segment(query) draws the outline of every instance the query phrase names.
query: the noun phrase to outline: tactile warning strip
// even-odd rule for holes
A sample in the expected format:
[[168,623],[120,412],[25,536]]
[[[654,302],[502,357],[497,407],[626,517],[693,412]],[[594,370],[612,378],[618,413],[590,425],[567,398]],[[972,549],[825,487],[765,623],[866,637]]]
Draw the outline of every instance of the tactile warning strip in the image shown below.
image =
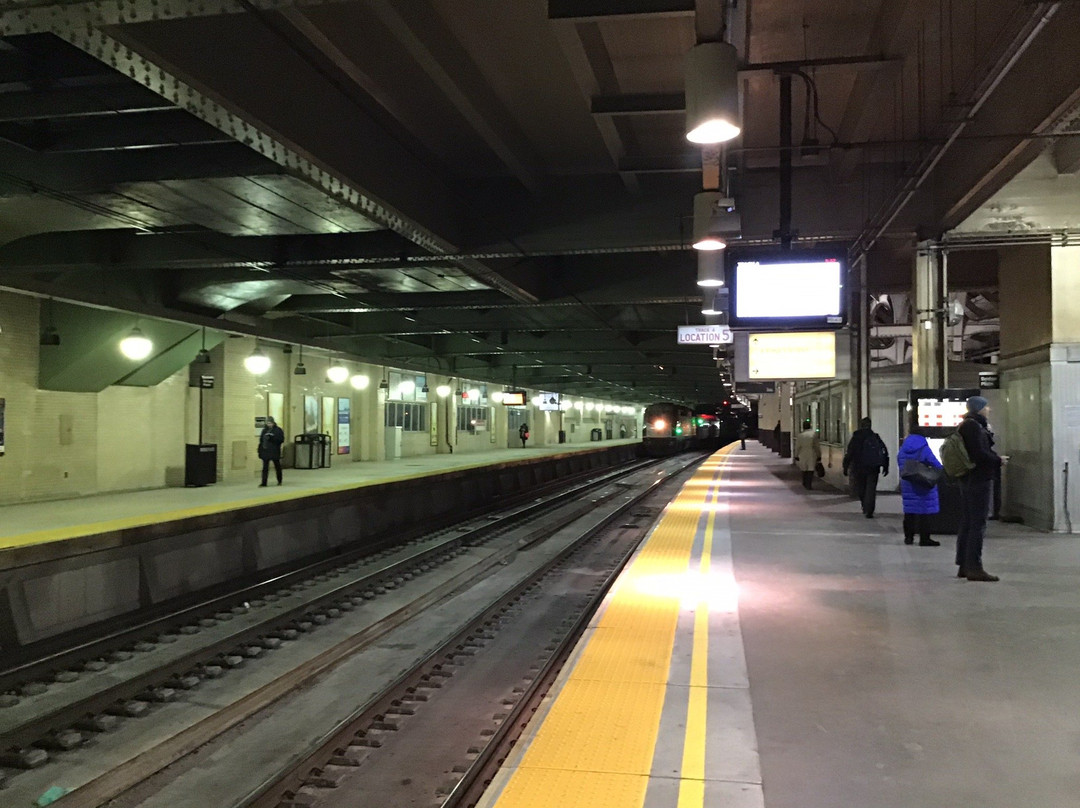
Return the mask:
[[704,463],[667,508],[657,527],[613,588],[602,616],[536,734],[494,803],[497,808],[596,808],[641,808],[646,794],[662,712],[685,580],[706,501],[727,452],[720,452]]

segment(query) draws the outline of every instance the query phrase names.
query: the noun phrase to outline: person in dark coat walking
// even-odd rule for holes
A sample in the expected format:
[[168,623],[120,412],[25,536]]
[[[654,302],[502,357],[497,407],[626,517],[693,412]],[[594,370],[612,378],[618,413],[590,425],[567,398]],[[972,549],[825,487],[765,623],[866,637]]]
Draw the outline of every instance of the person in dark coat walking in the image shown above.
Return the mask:
[[274,417],[267,417],[259,438],[258,456],[262,461],[262,467],[260,487],[267,487],[270,462],[274,465],[278,485],[282,485],[281,449],[285,438],[283,430],[277,426]]
[[958,428],[969,458],[975,466],[959,479],[962,501],[961,524],[957,539],[956,556],[959,576],[971,581],[997,582],[999,577],[987,573],[983,568],[982,549],[994,478],[1004,461],[993,449],[994,441],[988,429],[989,402],[983,396],[973,396],[966,401],[968,412]]
[[740,423],[738,427],[738,437],[740,441],[741,445],[741,450],[746,450],[746,438],[748,434],[748,426],[744,423]]
[[522,448],[526,448],[526,443],[530,436],[528,424],[522,423],[519,428],[519,439],[521,440]]
[[[904,543],[910,545],[914,543],[914,537],[917,532],[920,538],[919,546],[940,546],[940,542],[932,539],[929,527],[929,516],[940,512],[938,486],[927,487],[917,483],[906,480],[901,477],[901,490],[904,516],[903,521]],[[901,474],[907,461],[913,460],[933,468],[941,469],[942,465],[930,447],[926,439],[920,432],[917,422],[913,419],[907,436],[898,451],[897,462]]]
[[866,518],[873,518],[876,505],[876,490],[879,474],[888,475],[889,459],[887,449],[879,435],[872,430],[872,422],[870,418],[863,418],[850,440],[842,462],[843,473],[847,475],[850,469],[852,473],[854,491],[862,506],[862,510]]

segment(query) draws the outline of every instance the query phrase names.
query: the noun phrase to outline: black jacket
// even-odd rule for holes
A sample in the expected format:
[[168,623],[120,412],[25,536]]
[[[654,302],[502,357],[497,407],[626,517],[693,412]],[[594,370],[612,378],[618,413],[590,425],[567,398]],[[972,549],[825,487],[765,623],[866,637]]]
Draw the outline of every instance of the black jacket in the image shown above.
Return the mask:
[[1002,464],[1001,457],[993,450],[994,440],[989,431],[986,418],[982,415],[969,413],[957,429],[963,440],[970,459],[975,465],[967,475],[971,480],[983,482],[993,480],[998,469]]
[[860,473],[869,473],[881,470],[887,470],[889,466],[889,458],[887,449],[879,435],[870,428],[860,428],[853,433],[848,445],[842,462],[844,475],[848,473],[849,467]]
[[258,457],[263,460],[281,460],[281,448],[285,438],[283,430],[278,425],[264,427],[260,435],[258,450]]

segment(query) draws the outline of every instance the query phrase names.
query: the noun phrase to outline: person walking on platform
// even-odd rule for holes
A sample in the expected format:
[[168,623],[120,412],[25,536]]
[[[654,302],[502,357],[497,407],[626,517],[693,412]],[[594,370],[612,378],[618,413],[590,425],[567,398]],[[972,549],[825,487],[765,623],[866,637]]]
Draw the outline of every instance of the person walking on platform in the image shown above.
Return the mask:
[[872,422],[870,418],[862,418],[859,427],[852,435],[843,458],[843,472],[846,477],[850,468],[853,478],[853,487],[856,495],[861,502],[862,510],[866,518],[873,518],[876,505],[876,490],[879,474],[888,475],[889,458],[887,448],[878,434],[872,430]]
[[526,448],[526,443],[530,436],[529,429],[527,423],[522,423],[519,428],[518,432],[520,441],[521,439],[522,449]]
[[920,546],[940,546],[940,542],[932,539],[929,526],[929,516],[939,512],[939,493],[936,485],[925,485],[920,482],[903,477],[905,464],[912,462],[934,469],[942,469],[942,465],[935,455],[919,428],[917,421],[914,417],[909,427],[909,433],[899,449],[897,459],[901,481],[900,485],[902,494],[904,543],[910,545],[914,543],[914,535],[918,533]]
[[996,582],[999,578],[986,572],[983,567],[982,551],[994,477],[1004,460],[993,450],[994,440],[988,428],[989,402],[983,396],[971,396],[967,402],[967,413],[957,430],[961,438],[969,460],[973,465],[967,473],[959,477],[962,501],[962,512],[955,559],[959,569],[958,576],[973,581]]
[[821,459],[820,442],[816,432],[812,427],[812,422],[808,419],[803,422],[804,429],[797,437],[795,447],[795,458],[802,473],[802,483],[804,488],[811,491],[814,476]]
[[740,423],[738,429],[738,437],[741,443],[741,450],[746,450],[746,438],[748,433],[748,429],[746,423]]
[[281,448],[285,439],[284,432],[276,423],[274,417],[267,417],[259,438],[258,456],[262,461],[261,482],[259,487],[266,487],[268,480],[269,464],[273,462],[275,469],[277,484],[282,486]]

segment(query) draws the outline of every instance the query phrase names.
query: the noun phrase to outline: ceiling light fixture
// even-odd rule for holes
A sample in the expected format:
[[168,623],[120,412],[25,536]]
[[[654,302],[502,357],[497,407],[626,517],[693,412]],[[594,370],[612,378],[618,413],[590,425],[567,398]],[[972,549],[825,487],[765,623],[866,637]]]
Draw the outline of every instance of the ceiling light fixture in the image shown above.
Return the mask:
[[495,391],[491,393],[490,399],[495,403],[501,403],[504,398],[504,393],[501,391]]
[[202,329],[202,336],[201,347],[193,361],[194,364],[210,364],[212,360],[209,352],[206,348],[205,340],[206,334],[206,330],[204,326]]
[[307,371],[303,361],[303,346],[300,345],[297,365],[294,368],[293,374],[299,376],[306,375]]
[[350,379],[350,383],[353,388],[357,390],[364,390],[368,388],[370,383],[370,380],[368,376],[363,374],[355,374]]
[[122,339],[119,344],[119,348],[122,354],[127,358],[134,361],[142,360],[148,357],[153,349],[153,342],[143,334],[143,333],[137,326],[132,329],[129,335]]
[[693,143],[712,144],[728,141],[742,133],[739,109],[738,59],[735,46],[724,42],[706,42],[698,44],[688,52],[685,62],[686,138]]
[[444,398],[448,396],[451,392],[451,386],[444,384],[436,386],[436,395],[440,398]]
[[339,359],[335,359],[331,357],[329,365],[326,372],[326,378],[327,382],[335,384],[340,384],[346,381],[350,375],[349,371]]
[[721,309],[717,308],[718,304],[716,291],[713,289],[705,289],[702,298],[702,314],[709,316],[717,315],[721,313]]
[[734,210],[734,200],[724,196],[719,191],[702,191],[695,195],[693,215],[693,246],[695,250],[708,251],[718,251],[726,248],[728,238],[733,235],[737,237],[741,229],[741,222]]
[[697,286],[705,288],[716,288],[724,285],[723,270],[719,255],[714,251],[708,251],[702,250],[697,253],[698,265],[698,271]]
[[415,392],[416,388],[415,382],[411,380],[402,380],[399,385],[399,394],[402,396],[410,396]]
[[251,354],[244,359],[243,363],[246,370],[254,375],[261,375],[267,372],[271,366],[271,361],[256,342],[256,346]]

